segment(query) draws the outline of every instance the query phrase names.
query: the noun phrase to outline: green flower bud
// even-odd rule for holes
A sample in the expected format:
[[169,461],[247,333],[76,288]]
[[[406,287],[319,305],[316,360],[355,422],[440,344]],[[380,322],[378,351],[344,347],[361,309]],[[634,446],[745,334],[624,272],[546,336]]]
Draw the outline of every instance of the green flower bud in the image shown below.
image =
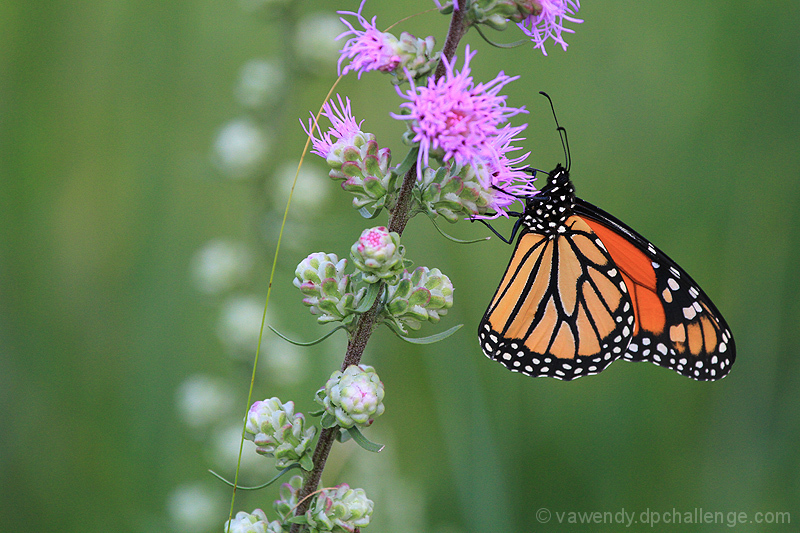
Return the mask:
[[266,533],[284,533],[284,529],[282,523],[276,520],[267,524]]
[[331,151],[327,160],[332,169],[329,173],[330,178],[341,182],[342,188],[354,195],[353,204],[355,208],[366,207],[372,209],[383,207],[391,207],[398,177],[390,172],[391,152],[388,148],[379,148],[374,134],[362,133],[358,139],[358,143],[350,144],[338,151]]
[[397,233],[388,231],[386,227],[381,226],[364,230],[359,239],[351,248],[351,256],[357,268],[362,271],[364,281],[368,283],[375,283],[382,280],[390,284],[395,282],[402,273],[405,249],[400,243],[400,238]]
[[293,283],[304,295],[303,303],[310,307],[311,314],[320,315],[317,322],[322,323],[337,321],[348,323],[354,319],[353,311],[357,308],[366,290],[365,286],[356,289],[351,286],[350,276],[343,273],[347,263],[346,259],[339,260],[337,255],[318,252],[310,255],[297,266]]
[[382,311],[385,320],[389,320],[397,326],[403,333],[407,333],[406,326],[415,330],[421,328],[421,323],[425,321],[438,322],[441,316],[446,314],[448,309],[453,306],[453,294],[454,288],[450,279],[438,269],[430,269],[421,265],[411,273],[405,270],[401,280],[397,285],[387,287],[387,302]]
[[318,391],[315,400],[323,406],[328,414],[335,418],[339,426],[346,429],[354,426],[367,427],[379,416],[384,412],[385,408],[382,402],[384,395],[384,387],[373,367],[365,365],[351,365],[343,372],[335,371],[326,383],[325,388]]
[[241,511],[236,514],[234,518],[226,522],[223,531],[233,533],[279,533],[282,531],[281,524],[276,521],[269,523],[265,514],[261,509],[255,509],[252,514]]
[[305,419],[301,413],[294,414],[294,404],[291,400],[282,405],[277,396],[269,399],[255,402],[251,407],[248,413],[246,423],[246,437],[254,442],[257,447],[256,451],[261,454],[275,457],[277,461],[276,465],[279,470],[298,461],[305,470],[312,470],[312,443],[317,429],[314,425],[305,429]]
[[538,0],[474,0],[470,5],[467,11],[466,18],[474,23],[488,25],[494,29],[499,30],[505,29],[510,21],[518,23],[530,15],[537,16],[541,13],[542,7]]
[[287,483],[282,484],[279,490],[279,499],[273,502],[273,508],[278,514],[282,522],[287,523],[294,515],[294,511],[298,504],[298,500],[297,495],[303,484],[303,476],[296,475],[291,477]]
[[407,32],[402,32],[400,38],[393,45],[396,55],[400,58],[400,62],[392,72],[395,78],[392,83],[399,84],[409,79],[419,79],[431,73],[437,66],[441,53],[440,51],[434,51],[435,45],[435,40],[431,35],[424,39],[418,38]]
[[469,165],[462,168],[457,167],[452,170],[446,167],[440,167],[435,170],[428,168],[424,170],[422,180],[417,182],[414,192],[414,197],[418,205],[417,210],[434,217],[440,215],[453,224],[463,218],[485,213],[489,208],[494,191],[484,189],[479,180],[474,165]]
[[332,489],[325,489],[315,498],[304,517],[310,533],[351,533],[357,528],[364,528],[370,524],[374,503],[366,497],[364,489],[352,489],[346,484],[342,484]]

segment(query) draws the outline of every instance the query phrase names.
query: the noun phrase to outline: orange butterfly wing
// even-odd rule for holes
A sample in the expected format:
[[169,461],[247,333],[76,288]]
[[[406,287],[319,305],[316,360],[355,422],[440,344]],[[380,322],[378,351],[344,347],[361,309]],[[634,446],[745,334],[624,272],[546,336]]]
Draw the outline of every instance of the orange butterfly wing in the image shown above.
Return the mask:
[[665,254],[629,227],[604,211],[580,199],[576,199],[575,210],[600,237],[621,272],[630,293],[636,319],[633,337],[624,356],[627,361],[648,361],[672,369],[685,376],[698,380],[717,380],[727,375],[735,359],[735,346],[730,329],[722,316],[710,299],[686,272]]
[[537,232],[526,232],[519,239],[505,274],[480,325],[479,338],[484,353],[513,371],[533,376],[548,376],[566,380],[598,373],[625,353],[634,329],[635,318],[623,276],[591,227],[581,217],[573,216],[566,220],[566,232],[550,237]]

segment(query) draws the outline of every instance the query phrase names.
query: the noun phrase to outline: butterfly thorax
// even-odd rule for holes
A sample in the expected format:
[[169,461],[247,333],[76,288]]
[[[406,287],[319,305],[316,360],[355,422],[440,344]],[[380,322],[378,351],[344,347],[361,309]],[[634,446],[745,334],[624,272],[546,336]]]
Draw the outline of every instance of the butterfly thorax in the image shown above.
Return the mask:
[[569,172],[559,164],[550,174],[547,185],[541,189],[539,193],[532,197],[527,199],[523,216],[523,223],[527,231],[547,235],[552,237],[566,231],[566,221],[572,215],[572,211],[575,201],[574,188],[569,177]]

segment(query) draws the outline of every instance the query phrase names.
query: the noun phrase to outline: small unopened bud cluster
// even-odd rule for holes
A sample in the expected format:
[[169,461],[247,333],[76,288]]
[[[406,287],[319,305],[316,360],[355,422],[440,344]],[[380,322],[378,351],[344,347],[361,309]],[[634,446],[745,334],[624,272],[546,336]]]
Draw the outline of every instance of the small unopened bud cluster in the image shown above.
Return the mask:
[[274,457],[277,461],[276,466],[280,469],[298,462],[304,470],[312,470],[312,442],[318,429],[314,426],[305,427],[305,419],[302,414],[294,412],[294,404],[291,400],[283,405],[277,397],[273,398],[255,402],[248,411],[246,423],[246,437],[254,442],[257,446],[256,451],[261,454]]
[[387,318],[392,321],[395,326],[405,333],[407,327],[415,330],[421,328],[421,323],[425,321],[438,322],[441,316],[446,314],[453,304],[453,294],[454,288],[450,279],[438,269],[430,269],[423,266],[416,269],[412,272],[405,271],[401,280],[397,285],[388,288],[386,311]]
[[354,312],[365,292],[366,287],[354,287],[351,281],[351,276],[343,274],[347,263],[346,259],[339,260],[337,255],[318,252],[311,254],[297,266],[293,283],[304,295],[303,303],[310,307],[311,314],[320,315],[317,321],[321,324],[334,321],[342,321],[347,324],[354,318]]
[[407,32],[403,32],[399,39],[395,38],[395,42],[390,44],[394,49],[399,61],[392,73],[394,77],[393,83],[399,84],[410,79],[418,79],[428,75],[435,69],[442,52],[434,51],[435,40],[431,35],[424,39],[418,38]]
[[499,30],[504,30],[507,26],[509,21],[519,23],[529,16],[538,16],[542,11],[542,7],[540,1],[536,0],[474,0],[470,4],[466,14],[467,19],[474,23],[488,25],[494,29]]
[[255,509],[252,513],[238,512],[234,518],[226,522],[224,528],[225,533],[282,533],[283,529],[281,523],[277,521],[269,522],[264,512],[260,509]]
[[368,499],[364,490],[360,488],[352,489],[345,483],[332,488],[322,489],[312,502],[305,514],[295,517],[294,512],[298,504],[298,495],[303,483],[303,477],[298,475],[291,478],[288,483],[282,485],[279,492],[280,498],[273,503],[273,507],[279,516],[280,520],[270,521],[262,509],[255,509],[252,513],[238,512],[232,520],[226,521],[224,531],[232,533],[283,533],[289,530],[293,523],[306,525],[308,533],[344,533],[353,532],[357,528],[366,528],[370,523],[374,505],[372,500]]
[[[401,244],[397,233],[390,232],[384,227],[375,227],[363,231],[359,239],[351,248],[351,258],[359,272],[355,274],[344,274],[348,262],[344,259],[340,260],[336,255],[319,252],[310,255],[299,264],[296,270],[294,284],[304,295],[303,303],[309,307],[312,314],[319,315],[318,322],[323,323],[341,321],[351,332],[356,323],[355,318],[371,306],[364,300],[370,286],[382,281],[387,284],[379,310],[378,321],[390,324],[395,331],[407,333],[406,327],[419,330],[422,322],[428,321],[436,323],[453,305],[453,286],[449,278],[439,270],[420,267],[409,273],[404,267],[410,263],[404,258],[405,250]],[[451,180],[447,183],[463,185],[463,181]],[[456,210],[446,211],[455,216]],[[464,213],[462,202],[459,212]],[[363,309],[358,307],[363,302]]]
[[337,424],[341,427],[346,429],[355,426],[366,427],[372,424],[375,418],[383,414],[385,408],[382,402],[384,395],[384,387],[373,367],[364,364],[348,366],[344,372],[335,371],[326,383],[325,388],[318,391],[315,400],[325,408],[326,413],[335,418]]
[[366,528],[370,523],[374,505],[362,488],[352,489],[346,483],[330,489],[325,489],[315,498],[304,516],[295,518],[293,522],[307,524],[309,533],[324,533],[331,532],[340,533],[351,532],[358,528]]
[[391,284],[395,282],[403,272],[405,248],[400,243],[400,236],[395,232],[389,232],[386,227],[381,226],[364,230],[358,240],[351,248],[351,257],[357,267],[362,273],[364,281],[368,283],[375,283],[381,280]]
[[303,476],[296,475],[291,477],[287,483],[283,483],[279,490],[279,499],[274,501],[273,507],[283,523],[288,523],[290,519],[294,516],[294,511],[298,504],[298,494],[303,484]]
[[474,166],[470,165],[452,170],[444,166],[437,169],[426,168],[422,177],[414,189],[414,197],[418,205],[417,209],[433,217],[440,215],[450,222],[454,223],[461,219],[486,213],[491,203],[493,191],[484,187],[476,174]]
[[396,187],[397,176],[392,173],[389,167],[391,160],[391,151],[387,148],[379,148],[374,134],[361,132],[346,143],[342,143],[329,153],[326,161],[331,168],[329,175],[331,179],[342,182],[342,188],[353,195],[353,207],[375,209],[385,207],[390,208],[393,200]]

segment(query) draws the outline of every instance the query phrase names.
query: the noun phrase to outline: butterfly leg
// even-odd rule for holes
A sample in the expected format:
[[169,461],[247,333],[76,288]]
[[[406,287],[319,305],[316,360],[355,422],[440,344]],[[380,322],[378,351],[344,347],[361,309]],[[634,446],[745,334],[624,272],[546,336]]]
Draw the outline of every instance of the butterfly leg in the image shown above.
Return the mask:
[[[500,239],[507,244],[512,244],[517,232],[520,227],[522,222],[522,218],[518,218],[515,223],[513,227],[512,232],[509,238],[507,239],[491,226],[486,220],[482,219],[477,219],[487,227]],[[508,214],[511,216],[516,216],[521,217],[521,213],[509,212]],[[472,219],[473,221],[476,219]]]

